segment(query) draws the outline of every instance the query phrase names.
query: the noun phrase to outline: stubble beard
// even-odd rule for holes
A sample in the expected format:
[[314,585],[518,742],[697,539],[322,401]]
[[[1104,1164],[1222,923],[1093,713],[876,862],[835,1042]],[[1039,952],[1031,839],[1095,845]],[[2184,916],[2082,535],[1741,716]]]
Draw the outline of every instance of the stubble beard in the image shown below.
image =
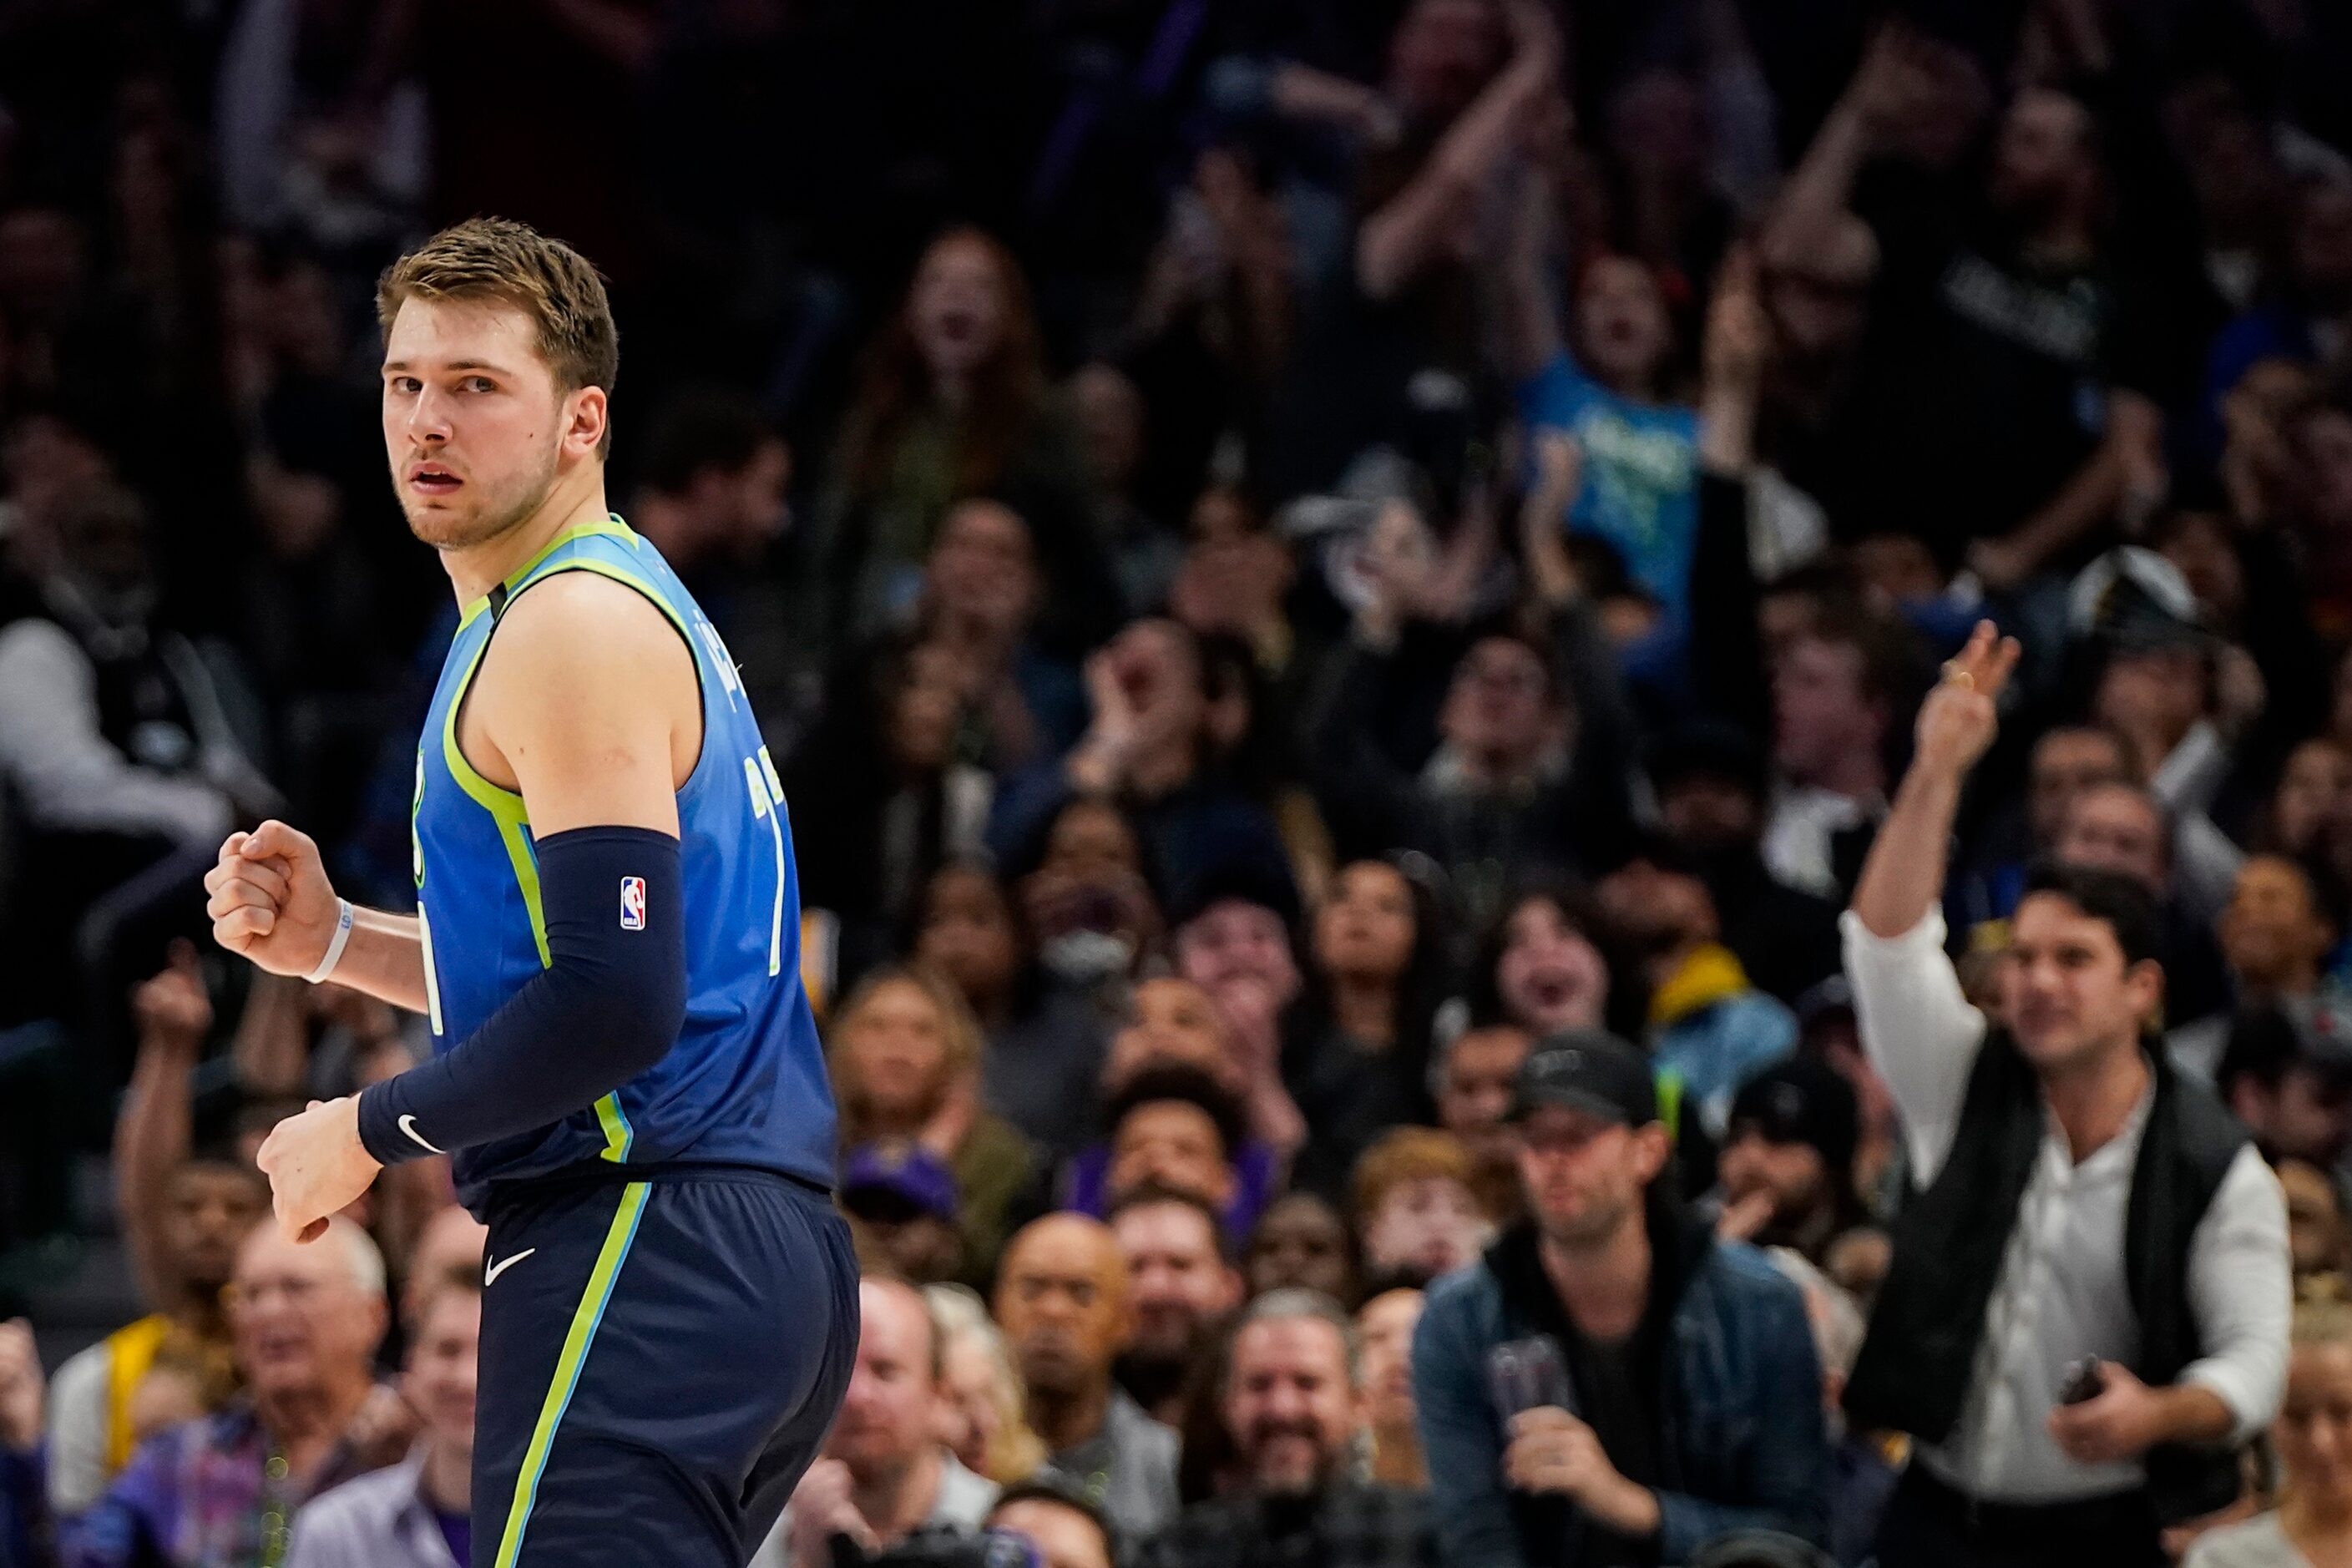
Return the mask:
[[551,451],[538,470],[492,489],[478,478],[469,484],[485,486],[479,500],[461,510],[428,510],[417,507],[404,488],[400,494],[404,510],[414,537],[444,552],[478,547],[509,533],[540,510],[551,494],[559,476],[555,452]]

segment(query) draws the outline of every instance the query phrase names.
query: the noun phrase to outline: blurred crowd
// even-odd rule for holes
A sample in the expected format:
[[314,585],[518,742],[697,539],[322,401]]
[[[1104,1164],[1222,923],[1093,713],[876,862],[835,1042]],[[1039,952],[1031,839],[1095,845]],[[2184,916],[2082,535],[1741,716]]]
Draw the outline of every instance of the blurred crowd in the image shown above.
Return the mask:
[[[317,1247],[278,1241],[251,1154],[278,1117],[419,1058],[422,1024],[352,993],[256,974],[208,948],[200,879],[226,832],[277,815],[316,835],[355,900],[407,902],[415,737],[457,610],[391,501],[375,421],[375,276],[439,223],[494,211],[574,243],[608,274],[624,340],[612,494],[721,629],[783,775],[799,855],[804,962],[844,1115],[838,1191],[868,1268],[857,1375],[835,1434],[758,1562],[1096,1567],[1866,1563],[1897,1487],[1939,1486],[1967,1510],[1938,1563],[2041,1564],[2040,1525],[2097,1532],[2123,1496],[2198,1568],[2352,1562],[2352,11],[2317,0],[15,0],[0,16],[0,1318],[41,1300],[108,1207],[149,1312],[56,1366],[23,1322],[0,1324],[0,1563],[8,1568],[487,1563],[467,1521],[481,1243],[437,1160],[395,1169]],[[2005,1381],[1994,1352],[2034,1298],[1993,1233],[1972,1323],[1932,1345],[1916,1280],[1873,1321],[1918,1199],[1974,1147],[1881,1075],[1914,1020],[1871,1005],[1838,923],[1913,756],[1919,704],[1984,619],[2021,645],[1993,747],[1967,776],[1934,909],[1965,1002],[2015,1025],[2014,916],[2055,885],[2164,977],[2147,1025],[2162,1094],[2226,1106],[2283,1193],[2216,1166],[2167,1255],[2134,1178],[2126,1256],[2053,1301],[2127,1335],[2077,1398],[2199,1372],[2227,1416],[2192,1487],[2158,1435],[2067,1426]],[[1967,1381],[1967,1442],[1870,1426],[1844,1394],[1867,1334]],[[2232,1317],[2210,1292],[2198,1212],[2242,1200],[2259,1257],[2233,1278],[2280,1281],[2278,1310]]]

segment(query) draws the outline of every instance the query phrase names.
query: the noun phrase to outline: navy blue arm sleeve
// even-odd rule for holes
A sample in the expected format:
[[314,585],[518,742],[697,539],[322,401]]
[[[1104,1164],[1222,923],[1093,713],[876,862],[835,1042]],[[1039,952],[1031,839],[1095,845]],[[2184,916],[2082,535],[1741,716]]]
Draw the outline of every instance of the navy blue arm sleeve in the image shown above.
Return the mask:
[[[654,829],[593,826],[553,834],[535,844],[550,964],[509,997],[469,1037],[435,1059],[366,1089],[359,1099],[359,1133],[370,1155],[386,1164],[536,1131],[581,1110],[659,1061],[677,1038],[687,1003],[683,889],[678,840]],[[624,896],[629,879],[642,879],[642,900]]]

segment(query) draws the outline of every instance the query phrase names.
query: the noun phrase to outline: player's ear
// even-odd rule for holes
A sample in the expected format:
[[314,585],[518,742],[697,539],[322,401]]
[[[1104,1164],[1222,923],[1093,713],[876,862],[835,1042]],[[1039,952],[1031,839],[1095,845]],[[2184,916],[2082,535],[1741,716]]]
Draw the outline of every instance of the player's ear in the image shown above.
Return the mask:
[[577,458],[595,456],[604,440],[609,420],[609,394],[602,387],[589,386],[576,389],[565,399],[562,446]]

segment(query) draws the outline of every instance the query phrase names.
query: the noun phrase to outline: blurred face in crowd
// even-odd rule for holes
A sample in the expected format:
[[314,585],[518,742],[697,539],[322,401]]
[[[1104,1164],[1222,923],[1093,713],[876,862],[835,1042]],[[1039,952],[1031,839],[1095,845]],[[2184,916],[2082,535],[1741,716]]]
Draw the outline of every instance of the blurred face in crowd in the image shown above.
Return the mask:
[[1123,491],[1142,456],[1146,416],[1144,400],[1132,380],[1114,365],[1097,360],[1081,366],[1068,380],[1068,395],[1095,478],[1106,489],[1114,494]]
[[2231,535],[2231,524],[2219,513],[2193,512],[2179,515],[2168,522],[2158,552],[2180,572],[2200,606],[2219,624],[2234,624],[2244,605],[2245,588],[2243,565]]
[[2304,1161],[2324,1169],[2333,1169],[2352,1135],[2352,1089],[2339,1070],[2325,1070],[2308,1060],[2290,1063],[2272,1084],[2252,1074],[2239,1075],[2228,1087],[2227,1097],[2232,1111],[2252,1134],[2259,1146],[2274,1158]]
[[936,242],[925,255],[917,270],[907,305],[908,327],[923,361],[939,381],[960,381],[976,372],[1003,344],[1012,302],[998,258],[989,246],[975,236],[957,234]]
[[2105,731],[2082,728],[2061,728],[2045,734],[2034,746],[2029,767],[2028,797],[2029,824],[2035,845],[2053,846],[2062,837],[2071,805],[2084,791],[2096,784],[2125,781],[2128,772],[2119,741]]
[[1132,623],[1113,638],[1100,657],[1144,729],[1191,744],[1202,731],[1207,704],[1199,654],[1189,635],[1172,620],[1150,619]]
[[1491,0],[1413,0],[1391,37],[1390,55],[1391,90],[1409,116],[1434,123],[1447,121],[1467,105],[1503,61],[1505,40],[1499,16]]
[[869,1483],[898,1474],[939,1442],[941,1415],[934,1365],[933,1325],[920,1296],[905,1285],[866,1279],[860,1283],[861,1330],[853,1376],[825,1449],[830,1457],[843,1460],[860,1481]]
[[2063,211],[2081,210],[2092,198],[2098,173],[2093,151],[2094,126],[2085,106],[2067,94],[2046,89],[2027,89],[2013,100],[1999,132],[1989,193],[1995,205],[2030,224],[2045,221]]
[[1423,1306],[1423,1291],[1406,1289],[1387,1291],[1365,1304],[1357,1319],[1361,1358],[1361,1374],[1369,1424],[1380,1432],[1411,1431],[1415,1415],[1412,1380],[1411,1355],[1412,1336]]
[[1528,1033],[1509,1025],[1469,1031],[1456,1039],[1447,1052],[1437,1097],[1440,1124],[1479,1155],[1488,1159],[1513,1147],[1513,1139],[1503,1121],[1509,1108],[1515,1079],[1531,1047]]
[[942,643],[931,642],[911,649],[898,670],[896,686],[887,693],[890,754],[902,775],[919,780],[934,776],[952,760],[956,736],[963,718],[967,689],[957,654]]
[[1704,881],[1687,872],[1662,868],[1646,858],[1638,857],[1604,879],[1597,890],[1608,921],[1645,954],[1657,955],[1716,938],[1718,927],[1713,899]]
[[1790,642],[1775,662],[1772,679],[1776,764],[1793,782],[1802,785],[1842,770],[1853,752],[1875,752],[1881,742],[1881,714],[1864,691],[1864,653],[1851,642],[1800,634]]
[[1113,1094],[1146,1065],[1181,1065],[1196,1068],[1230,1085],[1237,1081],[1237,1068],[1229,1050],[1223,1025],[1212,999],[1201,986],[1188,980],[1163,976],[1138,985],[1130,999],[1129,1022],[1114,1038],[1104,1069],[1104,1089]]
[[2242,867],[2231,900],[2216,926],[2221,951],[2242,984],[2266,991],[2284,989],[2298,993],[2313,986],[2337,933],[2316,902],[2309,878],[2300,867],[2280,856],[2256,856]]
[[385,336],[381,419],[395,491],[415,537],[443,551],[470,548],[499,537],[529,518],[544,504],[562,474],[593,457],[594,438],[603,434],[605,392],[596,387],[562,392],[541,351],[533,321],[524,310],[499,302],[410,298],[402,304]]
[[1493,1227],[1467,1184],[1450,1176],[1423,1174],[1392,1184],[1363,1222],[1363,1247],[1368,1277],[1374,1279],[1392,1275],[1432,1279],[1474,1262],[1492,1237]]
[[1381,861],[1360,861],[1343,868],[1334,881],[1330,897],[1318,914],[1315,930],[1316,956],[1326,973],[1335,977],[1361,977],[1393,983],[1402,977],[1410,963],[1416,936],[1417,918],[1412,889],[1400,870]]
[[365,1240],[348,1221],[338,1220],[320,1241],[306,1245],[288,1241],[274,1225],[257,1226],[238,1252],[231,1289],[229,1321],[238,1366],[257,1396],[307,1395],[366,1384],[373,1357],[387,1323],[386,1305],[380,1290],[362,1288],[356,1252]]
[[1664,1167],[1669,1151],[1664,1128],[1656,1122],[1639,1129],[1580,1110],[1541,1105],[1519,1124],[1519,1165],[1529,1210],[1547,1243],[1573,1250],[1588,1249],[1611,1240],[1625,1225],[1642,1223],[1644,1191]]
[[1026,1497],[1002,1504],[988,1516],[988,1528],[1025,1538],[1043,1555],[1046,1568],[1113,1568],[1108,1542],[1100,1525],[1078,1509],[1065,1503],[1038,1497]]
[[2291,753],[2272,801],[2272,832],[2279,846],[2293,854],[2310,854],[2319,847],[2322,836],[2352,800],[2352,754],[2330,740],[2319,739],[2305,742]]
[[1558,720],[1551,704],[1549,679],[1542,660],[1530,646],[1511,637],[1487,637],[1474,645],[1455,672],[1439,717],[1439,730],[1446,742],[1477,761],[1502,771],[1529,764],[1554,736]]
[[1000,1268],[994,1312],[1025,1385],[1036,1395],[1071,1397],[1098,1389],[1108,1384],[1112,1360],[1127,1341],[1132,1325],[1125,1267],[1111,1232],[1095,1220],[1067,1214],[1046,1216],[1021,1231],[1008,1247]]
[[1314,1492],[1339,1476],[1348,1460],[1351,1440],[1363,1423],[1362,1406],[1349,1373],[1347,1343],[1339,1327],[1318,1317],[1276,1318],[1246,1324],[1235,1337],[1225,1391],[1224,1415],[1244,1467],[1256,1490],[1292,1495]]
[[408,1402],[417,1410],[435,1443],[457,1453],[470,1453],[473,1444],[481,1300],[478,1289],[445,1287],[433,1295],[412,1341],[404,1393]]
[[1497,966],[1497,989],[1509,1014],[1531,1033],[1541,1037],[1568,1027],[1599,1027],[1607,999],[1609,976],[1600,952],[1550,899],[1526,900],[1509,917],[1505,947]]
[[[2168,747],[2178,742],[2204,713],[2209,686],[2206,661],[2196,648],[2156,647],[2119,650],[2107,662],[2100,675],[2093,708],[2100,724],[2138,735],[2148,731],[2164,738]],[[2149,767],[2161,766],[2162,756],[2142,758]]]
[[1024,626],[1034,606],[1040,590],[1029,527],[1019,514],[999,501],[971,499],[955,505],[943,519],[928,563],[928,585],[935,613],[950,626],[976,626],[1008,636]]
[[1017,1409],[1018,1392],[1010,1385],[984,1333],[969,1330],[951,1334],[946,1350],[941,1382],[944,1441],[960,1461],[977,1474],[988,1474],[990,1452],[1004,1426],[1009,1412]]
[[404,1321],[416,1319],[433,1288],[452,1273],[478,1278],[484,1268],[488,1230],[462,1206],[453,1202],[435,1213],[421,1230],[408,1263],[401,1304]]
[[1236,982],[1251,982],[1264,988],[1279,1006],[1297,995],[1301,983],[1283,918],[1272,909],[1236,897],[1215,901],[1179,930],[1175,943],[1177,964],[1183,976],[1215,994]]
[[1124,1209],[1110,1222],[1129,1272],[1135,1324],[1131,1348],[1139,1354],[1168,1362],[1188,1358],[1205,1329],[1240,1303],[1241,1279],[1221,1255],[1214,1224],[1205,1213],[1185,1203],[1141,1203]]
[[947,1021],[923,989],[908,981],[889,980],[878,984],[835,1024],[835,1049],[849,1081],[845,1088],[877,1131],[909,1131],[934,1110],[945,1090],[949,1051]]
[[2169,852],[2164,818],[2155,802],[2139,787],[2109,782],[2083,787],[2074,798],[2053,847],[2054,858],[2063,865],[2109,871],[2130,878],[2160,896],[2168,889]]
[[1785,352],[1801,362],[1832,359],[1857,346],[1868,319],[1868,293],[1878,267],[1879,255],[1875,237],[1865,223],[1849,214],[1839,214],[1817,236],[1767,232],[1763,259],[1764,301],[1771,322],[1775,352]]
[[163,1224],[164,1248],[190,1292],[200,1299],[215,1297],[232,1278],[239,1246],[269,1212],[268,1189],[257,1173],[215,1162],[189,1162],[175,1169],[166,1185]]
[[984,1011],[1009,990],[1019,969],[1022,956],[1009,903],[993,877],[974,866],[950,866],[935,874],[927,887],[914,957],[949,977],[976,1010]]
[[1760,836],[1762,818],[1761,803],[1748,783],[1727,773],[1695,769],[1661,783],[1659,789],[1660,825],[1670,840],[1692,852],[1704,854],[1753,845]]
[[1098,886],[1112,884],[1140,874],[1139,848],[1132,827],[1117,809],[1100,801],[1076,802],[1057,816],[1051,830],[1041,868],[1076,884]]
[[2274,1166],[2285,1201],[2294,1271],[2296,1279],[2352,1268],[2352,1232],[2347,1227],[2341,1194],[2329,1176],[2319,1167],[2303,1160],[2284,1159]]
[[2284,1403],[2272,1435],[2284,1474],[2284,1489],[2331,1518],[2352,1507],[2352,1343],[2337,1337],[2326,1342],[2296,1344],[2291,1353]]
[[1833,1201],[1832,1178],[1822,1152],[1802,1142],[1771,1142],[1753,1121],[1733,1124],[1718,1158],[1718,1176],[1728,1202],[1735,1205],[1759,1193],[1770,1194],[1774,1220],[1782,1225],[1792,1224]]
[[2154,963],[2127,963],[2112,925],[2090,916],[2063,896],[2042,891],[2021,900],[2012,922],[2011,946],[2002,959],[2003,1014],[2023,1054],[2043,1075],[2063,1073],[2102,1061],[2112,1052],[2137,1049],[2141,1027],[2153,1018],[2162,993],[2161,973]]
[[1603,256],[1587,265],[1578,292],[1576,320],[1580,346],[1595,379],[1627,395],[1646,395],[1654,392],[1661,370],[1672,347],[1672,323],[1656,278],[1646,265],[1628,256]]
[[1251,1240],[1246,1261],[1247,1284],[1252,1296],[1291,1286],[1315,1289],[1345,1303],[1353,1297],[1354,1280],[1345,1225],[1328,1204],[1311,1194],[1294,1193],[1265,1210]]
[[1215,1121],[1206,1110],[1187,1100],[1152,1100],[1132,1108],[1113,1132],[1107,1189],[1114,1199],[1150,1184],[1189,1194],[1220,1210],[1232,1200],[1237,1181]]

